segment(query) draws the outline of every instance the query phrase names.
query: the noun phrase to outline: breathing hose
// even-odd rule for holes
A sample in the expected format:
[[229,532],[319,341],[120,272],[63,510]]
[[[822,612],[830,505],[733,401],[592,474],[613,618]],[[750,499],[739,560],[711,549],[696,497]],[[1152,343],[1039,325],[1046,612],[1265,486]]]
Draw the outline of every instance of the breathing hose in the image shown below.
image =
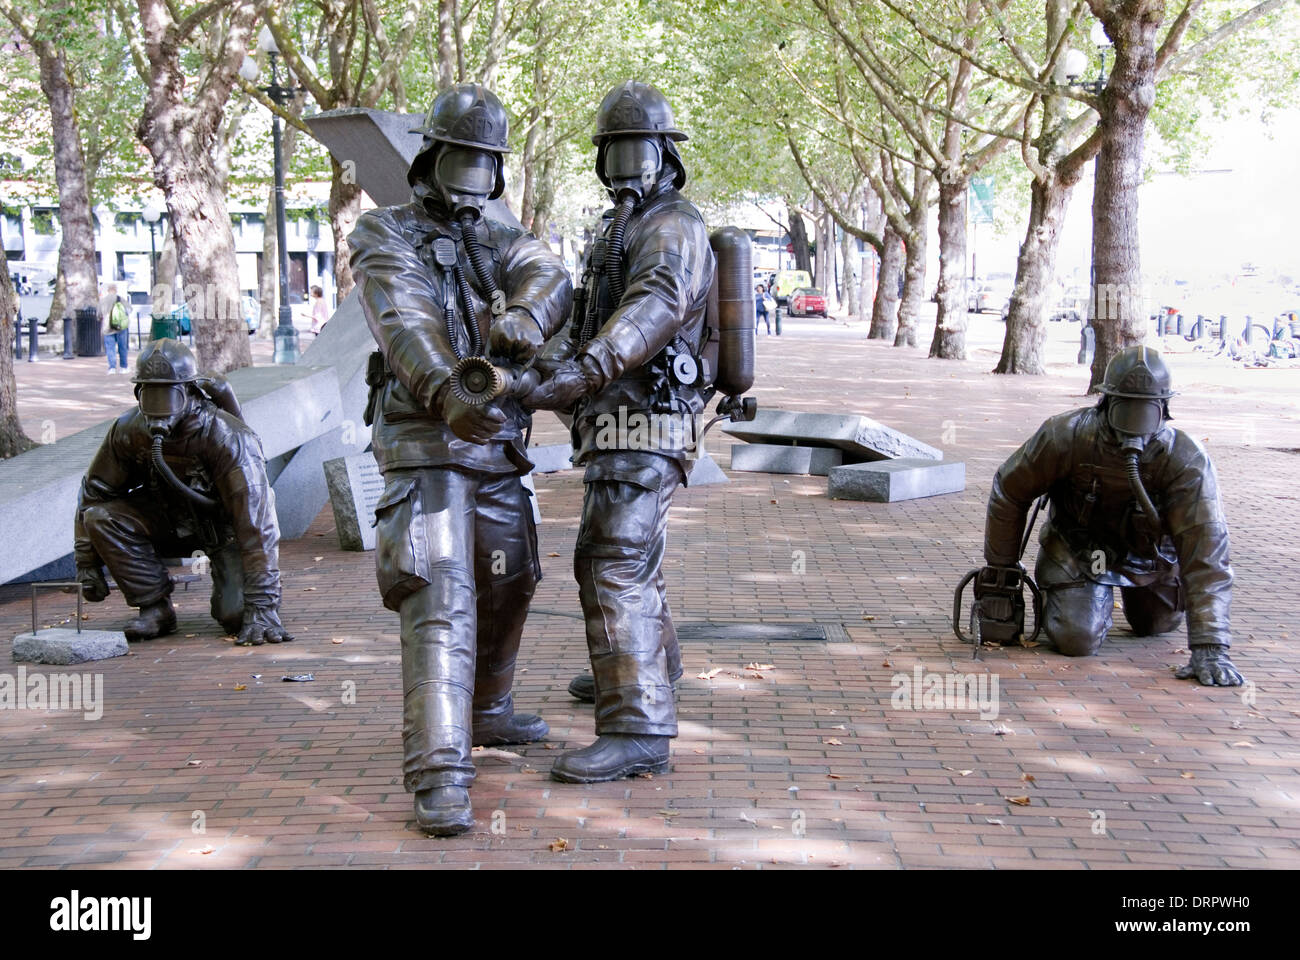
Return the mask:
[[1126,450],[1126,471],[1131,489],[1143,513],[1154,530],[1159,529],[1159,518],[1155,508],[1141,481],[1138,458],[1138,452],[1134,450]]
[[635,204],[635,196],[631,193],[626,191],[618,202],[618,207],[609,231],[609,244],[604,263],[604,271],[606,275],[612,306],[616,309],[621,301],[625,290],[622,267],[626,229]]
[[219,506],[216,501],[196,491],[179,479],[167,464],[163,456],[162,448],[164,437],[163,433],[155,433],[153,437],[151,455],[153,466],[167,483],[198,506],[207,509],[215,509]]

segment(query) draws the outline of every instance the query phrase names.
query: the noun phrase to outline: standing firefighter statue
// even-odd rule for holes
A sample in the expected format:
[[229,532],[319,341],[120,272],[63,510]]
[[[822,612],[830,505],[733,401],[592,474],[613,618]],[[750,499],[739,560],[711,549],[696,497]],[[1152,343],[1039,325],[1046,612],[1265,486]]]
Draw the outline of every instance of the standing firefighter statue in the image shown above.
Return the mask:
[[400,613],[404,704],[404,779],[420,829],[435,836],[462,833],[474,823],[467,789],[475,778],[471,746],[534,741],[547,735],[548,725],[537,715],[515,713],[511,691],[516,657],[527,611],[540,572],[529,492],[520,479],[533,467],[524,453],[529,417],[510,394],[484,401],[481,392],[467,392],[463,369],[490,371],[483,344],[498,360],[526,364],[568,315],[573,291],[563,264],[543,242],[482,215],[485,202],[503,193],[503,154],[507,152],[507,115],[495,95],[478,85],[458,85],[437,95],[422,129],[424,143],[407,174],[414,191],[412,203],[365,213],[348,239],[365,316],[381,351],[371,356],[367,423],[373,422],[373,451],[387,485],[376,507],[377,579],[385,606]]
[[[1231,573],[1228,532],[1214,470],[1206,451],[1187,434],[1170,426],[1171,375],[1157,351],[1137,345],[1123,350],[1108,364],[1099,404],[1052,417],[997,470],[988,505],[985,539],[986,566],[976,581],[977,604],[990,610],[1019,608],[1019,577],[1003,575],[1018,568],[1027,512],[1036,497],[1046,494],[1052,509],[1042,528],[1035,574],[1042,596],[1042,629],[1057,651],[1070,657],[1095,654],[1112,626],[1113,588],[1121,588],[1123,612],[1134,635],[1152,637],[1175,629],[1186,614],[1191,661],[1176,673],[1179,678],[1195,677],[1205,685],[1238,685],[1244,681],[1229,659]],[[1014,598],[995,596],[1008,588],[1017,592]]]
[[199,376],[194,355],[179,340],[163,339],[151,342],[139,356],[134,380],[138,407],[113,422],[83,481],[75,521],[76,572],[88,600],[101,601],[109,594],[102,568],[106,565],[130,606],[139,607],[139,615],[124,626],[128,640],[144,640],[174,632],[177,617],[170,599],[173,586],[162,558],[206,556],[213,578],[211,614],[243,646],[292,640],[279,621],[278,528],[260,440],[242,420],[238,402],[225,379]]
[[667,769],[670,739],[677,734],[673,684],[683,672],[662,573],[670,502],[697,447],[696,419],[716,388],[726,394],[718,412],[741,416],[739,395],[752,384],[752,274],[748,261],[748,239],[741,231],[721,230],[712,243],[727,254],[737,251],[714,329],[706,323],[716,260],[702,216],[679,192],[687,177],[675,143],[684,139],[662,94],[646,84],[627,81],[606,95],[596,116],[597,174],[615,205],[587,254],[584,279],[566,336],[551,341],[538,365],[548,378],[523,400],[530,407],[573,412],[574,462],[584,466],[585,499],[574,559],[593,675],[576,677],[569,690],[580,699],[595,701],[596,743],[558,757],[551,776],[564,782],[594,782]]

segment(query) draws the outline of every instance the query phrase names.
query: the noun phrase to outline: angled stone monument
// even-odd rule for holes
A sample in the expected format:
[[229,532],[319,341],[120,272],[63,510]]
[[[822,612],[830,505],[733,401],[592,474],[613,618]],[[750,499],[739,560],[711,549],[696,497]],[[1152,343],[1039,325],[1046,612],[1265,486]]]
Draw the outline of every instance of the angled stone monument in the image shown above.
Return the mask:
[[723,432],[752,444],[839,449],[844,463],[866,462],[903,457],[942,460],[942,452],[916,439],[865,416],[854,414],[820,414],[760,408],[754,420],[722,425]]

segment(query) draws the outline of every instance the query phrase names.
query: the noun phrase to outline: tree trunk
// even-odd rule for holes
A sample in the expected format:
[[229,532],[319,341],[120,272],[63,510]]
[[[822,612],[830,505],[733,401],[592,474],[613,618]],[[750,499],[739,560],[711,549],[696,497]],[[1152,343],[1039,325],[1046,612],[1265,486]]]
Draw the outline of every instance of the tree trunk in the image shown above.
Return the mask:
[[35,445],[25,434],[18,419],[16,403],[16,383],[14,375],[14,353],[15,321],[18,311],[19,301],[12,285],[7,264],[0,262],[0,458],[8,458],[29,449]]
[[337,300],[341,303],[355,285],[350,263],[350,247],[347,240],[361,212],[361,187],[343,176],[343,167],[331,156],[332,174],[329,204],[329,214],[335,249],[334,264],[334,274]]
[[1091,372],[1090,393],[1102,382],[1107,364],[1121,350],[1145,339],[1146,325],[1142,303],[1138,211],[1138,191],[1141,175],[1145,123],[1155,97],[1155,40],[1158,18],[1125,18],[1117,15],[1106,27],[1115,44],[1116,58],[1111,78],[1100,99],[1102,143],[1096,158],[1092,219],[1092,293],[1089,311],[1096,336],[1096,350]]
[[[898,326],[894,340],[894,346],[917,346],[917,332],[923,301],[926,276],[926,248],[925,209],[920,207],[919,212],[910,218],[913,222],[913,235],[906,248],[903,273],[904,283],[898,314]],[[921,222],[919,230],[914,221],[919,218]]]
[[1030,214],[1025,238],[1019,249],[1015,285],[1011,296],[1001,357],[993,373],[1040,375],[1044,373],[1043,350],[1045,339],[1045,312],[1054,274],[1060,231],[1076,177],[1073,182],[1064,182],[1054,176],[1046,182],[1036,179],[1031,182]]
[[263,228],[263,241],[258,293],[259,303],[259,321],[256,337],[263,340],[271,340],[278,321],[277,305],[278,283],[278,248],[276,226],[275,188],[273,183],[268,189]]
[[857,241],[846,231],[842,231],[840,235],[841,256],[844,264],[842,282],[843,302],[848,320],[860,319],[861,310],[858,283]]
[[937,291],[938,304],[935,328],[929,354],[931,358],[966,359],[965,341],[967,325],[966,256],[967,204],[967,182],[941,182],[939,188],[938,230],[940,267]]
[[807,271],[811,277],[812,269],[812,263],[805,223],[800,213],[791,205],[787,203],[787,210],[789,226],[788,230],[797,269]]
[[151,295],[153,313],[161,315],[171,310],[174,304],[176,283],[178,268],[175,241],[169,228],[160,232],[155,287]]
[[46,42],[38,43],[41,87],[50,105],[52,136],[62,235],[58,264],[66,279],[66,305],[73,311],[80,308],[98,306],[98,292],[93,219],[87,183],[85,164],[75,110],[74,95],[63,51]]
[[61,250],[54,291],[46,323],[46,327],[49,332],[62,328],[58,326],[64,316],[72,317],[76,315],[67,309],[66,277],[62,262],[62,250]]
[[903,258],[902,240],[890,225],[884,231],[884,248],[880,255],[879,273],[873,305],[871,325],[868,335],[869,339],[893,340],[897,326],[899,305],[898,286]]
[[215,160],[224,108],[242,60],[254,15],[252,2],[235,2],[226,14],[226,42],[206,55],[203,85],[186,91],[183,46],[189,38],[180,34],[167,6],[156,0],[138,0],[143,34],[151,69],[142,114],[135,133],[153,156],[153,178],[166,200],[180,270],[185,282],[184,296],[189,306],[200,368],[218,375],[251,364],[249,339],[242,313],[235,244],[219,166]]

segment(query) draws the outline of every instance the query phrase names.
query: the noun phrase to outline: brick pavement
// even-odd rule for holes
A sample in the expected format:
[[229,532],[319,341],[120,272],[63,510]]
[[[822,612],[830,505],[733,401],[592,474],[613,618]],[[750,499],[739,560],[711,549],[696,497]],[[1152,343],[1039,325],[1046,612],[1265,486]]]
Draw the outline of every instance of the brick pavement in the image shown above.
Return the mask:
[[[564,686],[586,664],[570,562],[582,486],[575,471],[538,478],[543,573],[520,660],[516,702],[551,722],[549,743],[477,752],[476,831],[437,841],[417,834],[400,778],[401,704],[397,620],[377,599],[372,555],[340,552],[328,507],[303,539],[282,545],[284,619],[299,639],[284,648],[234,648],[207,615],[206,582],[178,593],[179,633],[92,667],[104,676],[106,708],[97,722],[75,714],[0,710],[0,867],[388,867],[445,866],[576,868],[973,867],[1300,867],[1300,689],[1291,642],[1294,491],[1300,432],[1296,371],[1232,371],[1202,357],[1174,356],[1177,422],[1205,440],[1219,470],[1234,538],[1236,663],[1255,684],[1253,705],[1238,690],[1208,689],[1169,675],[1185,659],[1183,635],[1134,641],[1121,618],[1099,657],[1069,660],[1040,649],[992,650],[976,663],[948,629],[952,586],[979,559],[984,505],[994,468],[1047,414],[1085,402],[1069,329],[1056,326],[1048,378],[991,377],[999,326],[981,320],[971,361],[942,363],[861,338],[861,328],[801,323],[758,343],[760,403],[789,409],[863,411],[967,461],[969,487],[963,494],[888,505],[828,501],[824,479],[735,473],[731,484],[683,491],[674,502],[666,577],[677,620],[815,622],[830,626],[840,643],[687,642],[672,773],[588,787],[557,784],[546,776],[557,749],[591,741],[592,710],[569,699]],[[986,674],[999,680],[999,716],[982,721],[976,711],[893,709],[891,677],[924,671]],[[20,401],[26,421],[87,416],[98,382],[42,398],[20,364]],[[0,627],[12,635],[30,615],[21,589],[0,589]],[[128,613],[118,595],[90,609],[91,625],[120,623]],[[560,440],[558,423],[539,424],[536,443]],[[708,444],[724,465],[729,438],[713,433]],[[280,676],[311,672],[314,683],[284,683]]]

